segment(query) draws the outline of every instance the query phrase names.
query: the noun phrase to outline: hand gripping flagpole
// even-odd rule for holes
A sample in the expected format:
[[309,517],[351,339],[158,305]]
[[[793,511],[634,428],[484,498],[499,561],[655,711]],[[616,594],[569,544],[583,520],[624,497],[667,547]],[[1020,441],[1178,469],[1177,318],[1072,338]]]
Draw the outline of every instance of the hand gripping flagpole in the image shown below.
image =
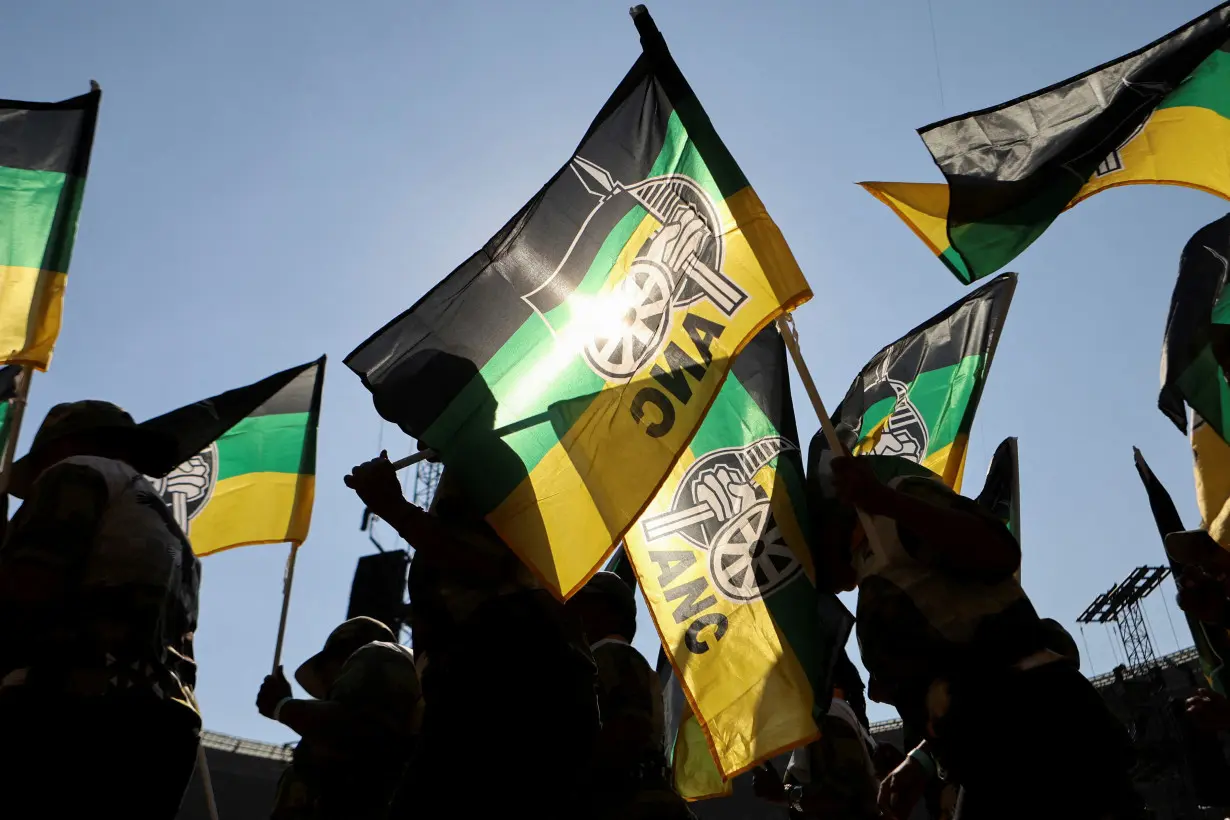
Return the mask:
[[[827,412],[798,346],[797,333],[790,313],[784,313],[775,320],[780,333],[789,352],[814,408],[827,442],[834,453],[850,455],[848,449],[838,437],[834,426]],[[871,517],[862,508],[855,509],[873,552],[882,553],[877,531]]]

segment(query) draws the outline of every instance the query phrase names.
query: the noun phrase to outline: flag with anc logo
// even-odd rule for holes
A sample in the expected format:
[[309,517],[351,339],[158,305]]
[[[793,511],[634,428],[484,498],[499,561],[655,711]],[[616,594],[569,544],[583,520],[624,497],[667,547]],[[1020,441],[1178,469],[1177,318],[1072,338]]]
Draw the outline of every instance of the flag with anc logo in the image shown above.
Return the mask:
[[1230,292],[1226,287],[1230,272],[1230,214],[1196,231],[1183,249],[1163,341],[1159,407],[1182,431],[1187,432],[1187,404],[1224,440],[1230,435],[1230,391],[1225,364],[1230,361]]
[[1201,528],[1206,530],[1221,547],[1230,549],[1230,475],[1230,445],[1197,413],[1193,411],[1191,436],[1197,503],[1201,518]]
[[46,370],[60,329],[66,279],[86,180],[101,92],[95,85],[89,93],[66,101],[51,103],[0,100],[0,240],[0,363],[26,364]]
[[831,700],[831,669],[849,634],[852,618],[833,594],[818,593],[813,581],[806,488],[791,399],[784,343],[775,325],[762,330],[735,360],[717,398],[687,450],[639,521],[626,535],[625,546],[687,705],[671,711],[677,720],[672,762],[679,791],[692,799],[723,793],[725,781],[769,758],[814,739]]
[[[1193,617],[1185,615],[1206,679],[1220,692],[1225,693],[1223,677],[1225,658],[1230,647],[1230,634],[1225,629],[1206,625]],[[1167,535],[1186,530],[1171,496],[1147,464],[1139,449],[1133,448],[1136,468],[1145,487],[1158,530],[1164,545]],[[1181,577],[1184,567],[1167,554],[1170,568],[1175,579]]]
[[182,463],[165,477],[150,479],[189,538],[198,557],[243,545],[289,542],[298,545],[307,538],[314,498],[316,441],[326,359],[321,359],[284,371],[256,383],[189,405],[142,424],[172,435],[178,440]]
[[1053,86],[994,107],[948,119],[918,130],[947,183],[929,184],[870,182],[862,186],[892,209],[921,238],[958,279],[967,284],[1000,270],[1037,239],[1062,211],[1105,189],[1132,184],[1166,184],[1190,187],[1230,199],[1230,161],[1224,148],[1230,135],[1230,5],[1226,3],[1143,48]]
[[17,379],[21,372],[21,367],[17,365],[10,365],[0,369],[0,454],[4,453],[12,433],[12,422],[13,404],[17,394]]
[[[1016,286],[1016,274],[1001,275],[878,352],[856,378],[833,416],[834,422],[852,434],[854,454],[879,454],[903,457],[925,466],[956,491],[960,491],[970,430]],[[812,448],[818,453],[828,446],[818,435]]]
[[570,159],[488,243],[415,304],[352,352],[345,362],[368,386],[380,414],[435,451],[467,488],[470,500],[547,588],[564,598],[583,585],[648,504],[704,417],[734,357],[755,334],[778,315],[810,297],[809,288],[778,229],[718,136],[643,6],[633,10],[644,51],[599,113]]

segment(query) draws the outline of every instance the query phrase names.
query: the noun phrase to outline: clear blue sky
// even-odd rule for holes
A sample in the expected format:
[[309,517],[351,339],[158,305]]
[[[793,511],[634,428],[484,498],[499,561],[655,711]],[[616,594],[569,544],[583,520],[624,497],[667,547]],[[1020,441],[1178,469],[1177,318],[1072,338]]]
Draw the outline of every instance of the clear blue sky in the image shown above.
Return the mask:
[[[51,403],[84,398],[115,400],[141,419],[329,353],[313,529],[298,562],[285,654],[288,669],[315,650],[344,614],[355,560],[371,548],[358,527],[362,506],[340,481],[349,466],[376,453],[381,429],[367,392],[341,362],[345,354],[474,251],[565,161],[592,118],[640,50],[626,2],[360,2],[85,3],[43,0],[6,11],[0,97],[47,100],[76,96],[97,78],[105,92],[60,339],[51,370],[35,379],[23,448]],[[797,313],[804,349],[824,397],[833,405],[874,351],[966,292],[894,216],[852,183],[862,179],[935,181],[940,178],[913,129],[937,119],[1011,99],[1134,49],[1206,10],[1213,0],[1036,0],[1032,3],[934,0],[942,95],[925,0],[748,2],[658,0],[649,7],[714,123],[786,236],[817,296]],[[1155,409],[1160,343],[1180,250],[1190,234],[1228,209],[1212,196],[1179,189],[1141,188],[1107,192],[1066,215],[1016,263],[1021,282],[972,438],[966,488],[976,493],[994,446],[1008,434],[1021,438],[1024,583],[1040,611],[1070,626],[1086,604],[1137,565],[1163,557],[1130,452],[1138,444],[1193,526],[1196,522],[1189,449],[1182,435]],[[252,702],[272,657],[286,547],[263,545],[205,558],[198,650],[201,700],[208,728],[254,738],[289,741],[291,732],[258,716]],[[1147,606],[1160,650],[1176,648],[1165,611],[1175,616],[1170,586]],[[1106,628],[1089,628],[1086,671],[1107,672],[1114,664]],[[817,423],[797,390],[800,430],[809,437]],[[652,625],[643,617],[639,647],[656,653]],[[410,446],[387,425],[383,442],[395,452]]]

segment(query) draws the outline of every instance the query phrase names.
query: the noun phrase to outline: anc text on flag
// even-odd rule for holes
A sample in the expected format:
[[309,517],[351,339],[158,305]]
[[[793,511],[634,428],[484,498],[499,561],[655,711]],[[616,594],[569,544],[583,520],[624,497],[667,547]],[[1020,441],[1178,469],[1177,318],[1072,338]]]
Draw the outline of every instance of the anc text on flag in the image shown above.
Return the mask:
[[[834,423],[851,432],[857,443],[851,448],[855,454],[881,454],[909,458],[939,475],[946,485],[960,492],[969,434],[1016,287],[1016,274],[1001,275],[878,352],[857,376],[833,416]],[[818,436],[808,457],[814,460],[827,445]]]
[[[727,780],[769,758],[814,739],[830,702],[832,665],[849,634],[852,619],[833,594],[819,593],[813,584],[805,482],[791,402],[785,346],[775,325],[763,329],[736,359],[717,398],[688,449],[635,527],[627,533],[625,547],[690,711],[707,742],[721,780]],[[672,761],[690,797],[711,796],[713,780],[685,720],[679,724]]]
[[101,91],[95,88],[82,96],[56,103],[25,102],[0,100],[0,223],[5,227],[0,234],[0,362],[30,365],[46,371],[60,329],[66,280],[88,169]]
[[[645,508],[690,439],[721,386],[731,360],[764,325],[810,296],[806,282],[776,226],[714,130],[647,14],[639,12],[643,53],[599,113],[571,159],[486,245],[405,312],[351,353],[345,363],[361,377],[381,415],[438,452],[492,526],[547,587],[564,598],[580,587]],[[500,437],[495,430],[533,417],[546,421]]]
[[[1223,668],[1226,651],[1230,646],[1230,634],[1224,629],[1206,625],[1190,616],[1184,615],[1194,640],[1204,674],[1211,684],[1224,694]],[[1148,496],[1150,506],[1164,546],[1166,537],[1172,533],[1185,531],[1182,521],[1170,495],[1148,465],[1138,448],[1133,448],[1135,464]],[[1183,572],[1183,566],[1167,555],[1172,576],[1177,581]]]
[[196,452],[163,478],[150,478],[200,556],[244,545],[289,542],[297,546],[307,538],[314,498],[316,440],[326,361],[322,359],[289,369],[264,380],[176,410],[143,424],[174,435],[181,443],[181,456]]
[[1105,189],[1132,184],[1167,184],[1191,187],[1230,199],[1230,155],[1222,148],[1230,136],[1230,5],[1225,3],[1144,48],[1042,90],[994,107],[959,116],[920,129],[920,135],[946,179],[946,184],[863,183],[863,187],[895,211],[960,280],[968,284],[1001,269],[1032,243],[1062,211]]
[[1224,440],[1230,433],[1230,390],[1225,363],[1230,360],[1225,323],[1219,320],[1230,270],[1230,218],[1230,214],[1198,230],[1184,246],[1163,339],[1159,407],[1182,431],[1187,432],[1187,404]]

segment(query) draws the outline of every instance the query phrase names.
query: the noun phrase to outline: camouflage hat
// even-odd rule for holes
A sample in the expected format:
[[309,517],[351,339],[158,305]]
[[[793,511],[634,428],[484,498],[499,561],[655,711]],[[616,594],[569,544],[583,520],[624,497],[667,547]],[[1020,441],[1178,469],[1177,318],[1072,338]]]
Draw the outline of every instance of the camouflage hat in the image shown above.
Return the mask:
[[322,667],[327,662],[337,659],[344,660],[365,645],[377,642],[397,643],[397,638],[389,627],[380,621],[366,616],[358,616],[344,622],[331,632],[322,650],[303,663],[295,672],[295,679],[310,696],[321,700],[328,696],[328,683],[324,680]]
[[9,493],[23,499],[37,475],[31,475],[42,453],[52,444],[68,439],[102,441],[118,449],[131,466],[146,475],[161,476],[175,467],[176,442],[169,435],[138,426],[130,414],[112,403],[95,400],[85,400],[55,405],[47,414],[36,434],[28,454],[13,464]]

